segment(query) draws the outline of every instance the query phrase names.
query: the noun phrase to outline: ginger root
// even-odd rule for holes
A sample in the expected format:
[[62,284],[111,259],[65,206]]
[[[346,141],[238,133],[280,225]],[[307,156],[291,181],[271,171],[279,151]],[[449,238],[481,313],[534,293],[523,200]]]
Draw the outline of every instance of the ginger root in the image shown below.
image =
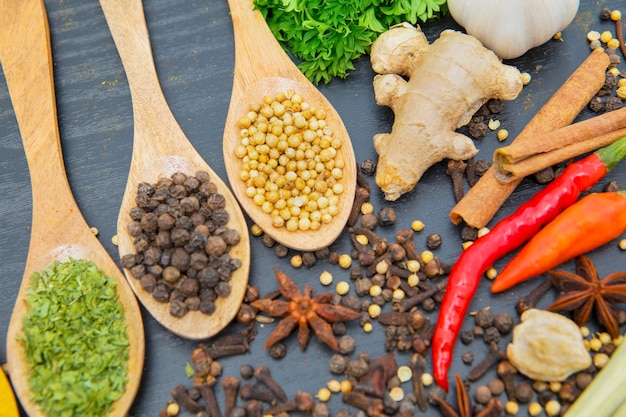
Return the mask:
[[444,30],[438,39],[430,45],[421,29],[405,23],[393,27],[379,36],[372,46],[370,56],[372,67],[377,74],[373,82],[376,104],[388,106],[393,110],[395,118],[391,133],[381,133],[374,136],[374,145],[379,157],[375,181],[390,202],[396,200],[403,194],[412,190],[427,169],[443,159],[465,160],[474,156],[478,151],[470,138],[454,131],[468,123],[476,111],[490,98],[508,100],[516,99],[522,88],[521,74],[515,67],[504,65],[494,53],[486,48],[475,37],[451,30]]

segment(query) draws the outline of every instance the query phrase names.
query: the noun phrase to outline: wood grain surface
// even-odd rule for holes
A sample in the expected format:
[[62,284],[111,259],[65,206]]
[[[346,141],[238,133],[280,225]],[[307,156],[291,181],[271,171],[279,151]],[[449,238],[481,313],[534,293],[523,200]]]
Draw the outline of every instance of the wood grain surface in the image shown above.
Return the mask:
[[[97,0],[47,0],[61,141],[70,186],[86,221],[99,230],[99,238],[111,256],[118,261],[118,249],[111,243],[130,164],[133,130],[130,92],[122,65]],[[145,0],[144,5],[158,75],[171,110],[195,148],[222,178],[226,178],[221,143],[231,92],[234,58],[233,33],[226,0]],[[6,362],[6,336],[9,319],[23,273],[29,241],[32,210],[30,180],[22,144],[4,78],[0,78],[0,363]],[[516,100],[505,104],[505,110],[498,118],[513,138],[590,51],[585,36],[587,30],[615,30],[611,23],[601,23],[597,15],[602,7],[618,7],[617,2],[583,0],[576,19],[563,33],[563,42],[551,41],[510,62],[534,77]],[[444,162],[431,168],[413,191],[394,203],[385,202],[372,179],[374,207],[393,206],[399,218],[395,226],[378,230],[391,239],[398,229],[408,227],[412,220],[421,219],[427,228],[415,237],[418,248],[425,248],[426,235],[436,232],[442,235],[443,245],[434,252],[444,261],[453,262],[461,250],[460,229],[449,221],[448,214],[455,202]],[[144,311],[146,350],[143,378],[130,415],[157,416],[175,385],[191,383],[185,374],[185,366],[198,342],[184,340],[165,330]],[[340,114],[350,134],[358,161],[376,158],[371,136],[391,129],[393,115],[389,109],[375,105],[372,88],[372,72],[366,56],[356,63],[356,70],[345,80],[337,80],[319,87]],[[287,339],[288,355],[282,360],[273,360],[261,346],[275,325],[258,326],[258,338],[252,343],[250,354],[222,360],[225,375],[239,375],[239,365],[266,363],[291,398],[298,389],[315,393],[332,377],[327,364],[332,352],[314,338],[304,353],[300,351],[295,335]],[[252,238],[250,283],[259,286],[262,293],[276,288],[273,267],[279,267],[300,285],[313,284],[315,293],[334,289],[320,286],[319,273],[328,269],[339,280],[349,280],[348,272],[319,261],[312,269],[290,267],[289,258],[279,259],[256,238]],[[513,311],[514,302],[536,285],[534,281],[493,297],[487,283],[481,286],[470,309],[474,310],[489,305],[495,311]],[[626,268],[626,254],[613,243],[590,254],[602,276]],[[353,322],[348,332],[357,339],[357,350],[376,356],[384,353],[382,327],[374,323],[374,332],[366,334]],[[495,221],[509,214],[542,187],[531,179],[525,179],[497,214]],[[484,343],[476,341],[469,346],[458,344],[451,372],[466,375],[470,368],[462,363],[459,355],[471,349],[479,360],[488,350]],[[499,144],[493,131],[477,142],[479,157],[489,159]],[[459,28],[449,19],[420,25],[431,42],[443,28]],[[626,187],[626,165],[620,165],[593,189],[600,190],[612,179]],[[331,248],[341,253],[349,253],[351,245],[345,232]],[[345,407],[336,395],[329,404],[334,413]],[[408,356],[397,354],[398,364],[408,363]],[[471,329],[474,319],[467,317],[463,328]],[[431,408],[426,415],[439,416],[437,408]],[[237,325],[231,325],[226,332],[241,330]],[[577,120],[591,116],[587,110]],[[573,271],[573,262],[562,266]],[[497,264],[501,269],[506,259]]]

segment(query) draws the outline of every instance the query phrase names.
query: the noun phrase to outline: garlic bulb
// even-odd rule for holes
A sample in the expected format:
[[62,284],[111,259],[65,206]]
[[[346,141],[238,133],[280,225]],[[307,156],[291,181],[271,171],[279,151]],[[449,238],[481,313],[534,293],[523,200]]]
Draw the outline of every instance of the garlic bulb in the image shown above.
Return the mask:
[[502,59],[511,59],[519,57],[532,48],[541,45],[551,39],[554,35],[567,27],[575,17],[580,0],[447,0],[449,11],[454,20],[465,29],[468,34],[472,35],[481,41],[484,46],[492,50]]

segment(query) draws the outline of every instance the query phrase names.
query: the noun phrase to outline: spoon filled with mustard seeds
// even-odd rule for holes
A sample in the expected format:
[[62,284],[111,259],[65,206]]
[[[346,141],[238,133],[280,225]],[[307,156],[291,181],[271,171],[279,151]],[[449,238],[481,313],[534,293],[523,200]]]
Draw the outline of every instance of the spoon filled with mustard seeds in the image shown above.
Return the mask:
[[314,251],[327,247],[336,240],[346,225],[353,204],[356,188],[356,161],[349,135],[338,113],[329,101],[302,73],[283,50],[268,27],[261,13],[254,9],[252,0],[228,0],[234,29],[235,53],[234,81],[229,109],[224,130],[223,149],[225,164],[231,186],[241,205],[254,222],[270,237],[288,247],[305,251]]
[[[137,301],[124,276],[87,225],[73,196],[65,171],[57,118],[49,27],[43,0],[22,2],[0,0],[0,59],[20,131],[31,177],[32,195],[32,223],[30,243],[22,281],[9,325],[7,337],[7,352],[8,372],[16,394],[25,411],[32,417],[61,415],[71,410],[82,415],[91,415],[82,406],[101,415],[121,417],[127,414],[137,392],[142,374],[145,348],[143,322]],[[111,339],[127,345],[116,351],[117,365],[113,368],[98,362],[103,356],[97,352],[100,344],[108,344]],[[87,313],[95,298],[100,301],[96,310],[104,315],[97,318],[118,330],[115,337],[110,327],[97,333],[88,325],[94,323]],[[81,383],[97,387],[102,384],[111,388],[106,397],[113,397],[102,402],[100,389],[91,390]],[[51,280],[59,277],[71,286],[72,290]],[[62,297],[71,297],[71,303],[55,302]],[[83,369],[87,360],[92,369]],[[106,310],[99,309],[100,305],[109,306]],[[71,334],[60,332],[71,329]],[[111,387],[111,382],[122,386]]]
[[[155,68],[146,21],[141,0],[99,0],[125,70],[129,85],[133,108],[134,129],[133,148],[129,175],[118,218],[118,247],[127,279],[142,304],[159,323],[176,335],[193,340],[207,339],[219,332],[236,316],[247,287],[250,263],[250,246],[247,224],[237,201],[226,185],[196,151],[175,119],[164,97]],[[142,249],[143,264],[132,257]]]

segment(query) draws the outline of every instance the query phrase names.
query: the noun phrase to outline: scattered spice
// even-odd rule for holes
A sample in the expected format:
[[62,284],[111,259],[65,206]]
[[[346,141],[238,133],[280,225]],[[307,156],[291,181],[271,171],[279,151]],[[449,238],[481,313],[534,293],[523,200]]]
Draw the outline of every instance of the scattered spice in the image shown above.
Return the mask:
[[309,326],[312,328],[318,338],[334,350],[338,350],[338,343],[333,334],[330,323],[350,320],[354,320],[360,317],[360,313],[344,306],[330,304],[332,293],[324,293],[311,297],[312,286],[306,285],[303,294],[296,284],[287,276],[277,269],[274,269],[281,293],[287,300],[273,299],[258,299],[250,304],[254,307],[273,316],[280,316],[284,317],[279,323],[264,345],[267,348],[288,336],[298,326],[298,340],[302,349],[306,348],[310,335]]
[[577,259],[576,268],[577,274],[561,270],[549,271],[552,283],[563,292],[547,309],[551,311],[573,311],[574,320],[580,327],[586,323],[592,311],[596,312],[598,321],[614,339],[620,335],[617,311],[613,303],[626,303],[626,272],[615,272],[600,281],[596,269],[589,257],[580,255]]
[[31,284],[26,293],[27,312],[24,316],[21,339],[29,369],[29,386],[32,401],[47,415],[54,416],[68,415],[101,416],[108,415],[114,402],[124,393],[127,380],[127,362],[129,358],[129,342],[122,304],[118,300],[115,281],[107,276],[90,260],[71,259],[64,262],[55,261],[42,271],[33,274]]

